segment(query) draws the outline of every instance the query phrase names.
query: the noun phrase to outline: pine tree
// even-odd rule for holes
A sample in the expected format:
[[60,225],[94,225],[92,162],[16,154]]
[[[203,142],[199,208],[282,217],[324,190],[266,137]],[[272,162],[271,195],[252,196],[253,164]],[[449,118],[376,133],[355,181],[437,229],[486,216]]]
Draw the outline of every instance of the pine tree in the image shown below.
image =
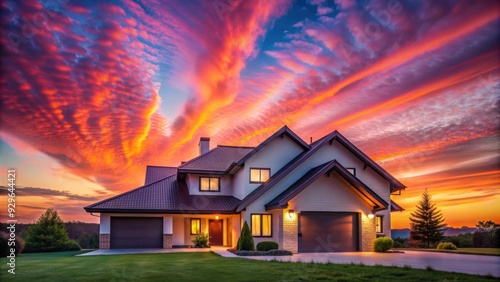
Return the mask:
[[56,210],[52,209],[48,209],[38,220],[35,224],[29,227],[27,231],[25,252],[47,252],[71,250],[79,250],[80,246],[75,242],[69,239],[67,231],[63,221],[59,216]]
[[410,235],[411,239],[417,240],[426,243],[427,247],[430,247],[431,243],[436,243],[440,241],[444,238],[444,232],[446,224],[444,222],[444,218],[441,212],[431,200],[431,196],[426,189],[423,193],[420,201],[417,206],[417,210],[411,214],[410,219],[411,230]]
[[237,246],[238,250],[243,250],[254,251],[255,249],[253,237],[249,227],[246,221],[245,221],[237,243]]

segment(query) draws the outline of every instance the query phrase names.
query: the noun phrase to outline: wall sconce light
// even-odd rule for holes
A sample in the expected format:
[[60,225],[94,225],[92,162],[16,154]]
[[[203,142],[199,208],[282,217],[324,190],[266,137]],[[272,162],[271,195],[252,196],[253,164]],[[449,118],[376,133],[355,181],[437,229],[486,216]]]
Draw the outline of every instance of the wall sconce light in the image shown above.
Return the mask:
[[215,218],[217,221],[219,218],[218,214]]
[[372,213],[370,213],[369,215],[368,213],[368,218],[372,219],[376,216]]
[[294,216],[294,210],[290,210],[292,209],[288,210],[288,215],[290,219],[291,217],[291,220]]

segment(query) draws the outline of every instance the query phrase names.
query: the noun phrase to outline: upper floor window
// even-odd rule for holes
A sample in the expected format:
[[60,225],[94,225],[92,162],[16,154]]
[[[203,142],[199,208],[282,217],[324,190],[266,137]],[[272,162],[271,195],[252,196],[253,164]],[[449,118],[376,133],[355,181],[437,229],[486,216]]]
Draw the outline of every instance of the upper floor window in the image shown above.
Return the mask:
[[208,191],[215,192],[220,191],[220,178],[216,177],[200,177],[200,191]]
[[383,216],[376,216],[376,233],[383,233]]
[[262,183],[268,180],[270,176],[270,169],[268,168],[250,168],[250,183]]
[[251,214],[251,226],[252,236],[259,237],[271,237],[272,235],[272,215],[270,214]]
[[354,168],[347,168],[345,169],[353,175],[356,176],[356,169]]

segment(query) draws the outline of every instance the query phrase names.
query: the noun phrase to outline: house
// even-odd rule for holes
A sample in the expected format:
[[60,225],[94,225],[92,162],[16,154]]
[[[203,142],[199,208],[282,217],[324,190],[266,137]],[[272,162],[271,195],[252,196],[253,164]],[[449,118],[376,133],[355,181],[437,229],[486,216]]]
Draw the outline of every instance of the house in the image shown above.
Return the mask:
[[320,252],[373,251],[373,240],[378,236],[391,236],[390,212],[403,210],[389,198],[398,194],[406,187],[336,131],[310,144],[306,143],[291,130],[286,125],[256,147],[224,146],[220,145],[210,150],[210,138],[202,137],[199,144],[200,152],[199,156],[176,167],[147,166],[144,186],[84,207],[88,213],[100,213],[100,248],[170,248],[190,246],[195,235],[199,233],[209,233],[210,244],[235,247],[244,221],[249,224],[256,244],[262,241],[275,241],[280,248],[295,252]]

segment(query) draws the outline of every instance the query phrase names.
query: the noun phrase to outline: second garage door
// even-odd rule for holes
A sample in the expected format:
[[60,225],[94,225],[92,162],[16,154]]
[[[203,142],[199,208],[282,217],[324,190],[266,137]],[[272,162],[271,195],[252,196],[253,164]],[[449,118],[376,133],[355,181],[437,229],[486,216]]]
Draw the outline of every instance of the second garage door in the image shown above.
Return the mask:
[[301,212],[299,215],[299,227],[298,252],[350,252],[359,250],[359,239],[358,234],[359,222],[357,213],[318,212]]
[[111,226],[110,245],[111,249],[142,248],[163,248],[163,217],[111,217]]

